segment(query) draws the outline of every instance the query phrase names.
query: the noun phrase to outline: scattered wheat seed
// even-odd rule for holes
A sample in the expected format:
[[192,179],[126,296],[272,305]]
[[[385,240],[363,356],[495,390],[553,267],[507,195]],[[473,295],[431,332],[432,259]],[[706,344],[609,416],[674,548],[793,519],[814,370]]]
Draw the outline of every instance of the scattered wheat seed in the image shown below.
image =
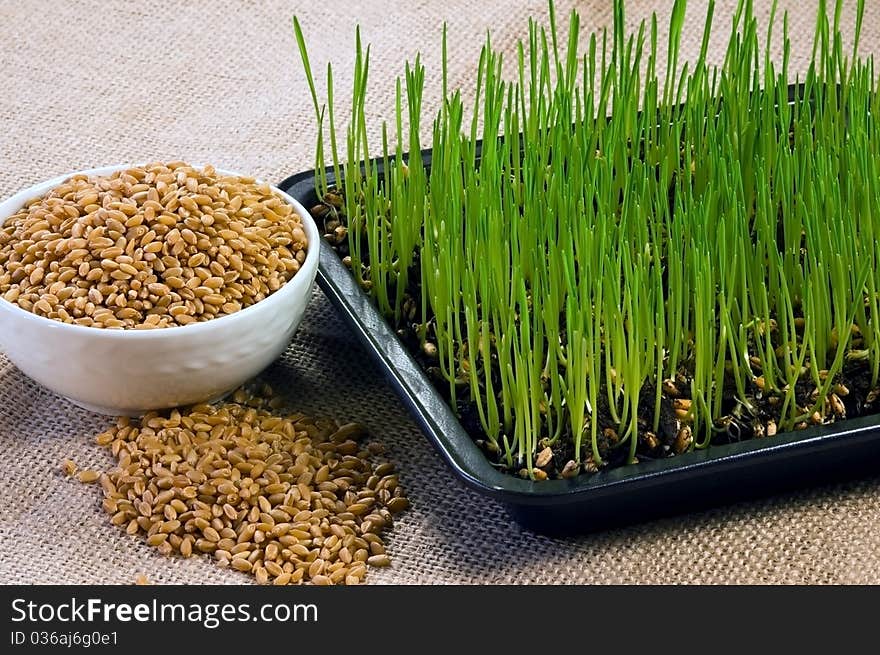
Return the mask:
[[76,474],[77,479],[81,482],[86,483],[94,483],[99,479],[100,475],[98,472],[91,470],[83,470]]
[[[111,517],[111,523],[142,537],[162,554],[191,557],[194,551],[212,555],[218,566],[252,574],[258,583],[293,584],[311,581],[316,584],[361,583],[369,557],[388,558],[378,532],[391,526],[391,511],[400,511],[409,506],[390,463],[373,465],[366,450],[358,455],[348,454],[354,438],[363,438],[362,428],[299,415],[288,416],[272,414],[267,389],[251,392],[241,389],[232,396],[237,402],[198,406],[159,414],[154,411],[137,420],[121,419],[100,441],[117,456],[118,468],[104,474],[86,470],[85,480],[100,481],[104,496],[102,507]],[[377,505],[377,490],[386,494],[385,507]],[[337,442],[332,437],[341,431],[345,438]]]

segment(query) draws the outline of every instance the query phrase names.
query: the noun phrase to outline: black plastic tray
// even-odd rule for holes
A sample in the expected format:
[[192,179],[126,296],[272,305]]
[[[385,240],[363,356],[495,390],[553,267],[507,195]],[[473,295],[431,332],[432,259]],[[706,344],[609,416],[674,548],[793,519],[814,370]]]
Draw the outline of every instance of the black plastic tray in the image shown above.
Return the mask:
[[[374,305],[330,246],[322,242],[317,283],[353,329],[441,456],[467,486],[506,505],[514,519],[530,530],[550,534],[581,533],[665,515],[675,514],[815,483],[880,472],[880,415],[863,417],[768,438],[750,440],[580,476],[569,480],[528,481],[497,470],[492,466]],[[313,169],[287,178],[279,186],[309,209],[317,203]],[[430,166],[430,150],[421,153],[426,166]],[[328,169],[328,182],[333,183],[333,171]]]

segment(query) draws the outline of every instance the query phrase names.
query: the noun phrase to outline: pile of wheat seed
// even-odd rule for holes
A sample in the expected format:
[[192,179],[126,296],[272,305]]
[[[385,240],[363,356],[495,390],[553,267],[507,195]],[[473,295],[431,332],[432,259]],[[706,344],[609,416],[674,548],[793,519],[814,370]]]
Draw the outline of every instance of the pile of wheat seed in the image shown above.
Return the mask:
[[308,582],[318,585],[362,583],[369,566],[386,566],[391,562],[380,534],[393,525],[392,515],[409,506],[391,463],[373,463],[383,450],[379,444],[362,445],[365,430],[357,424],[338,425],[329,420],[311,418],[302,414],[280,415],[272,409],[276,404],[265,387],[260,394],[238,390],[230,402],[148,414],[139,420],[119,419],[115,427],[97,436],[97,443],[111,449],[119,466],[108,473],[81,470],[69,459],[62,464],[65,473],[85,482],[99,482],[104,494],[103,508],[110,516],[111,523],[142,537],[163,554],[189,557],[200,552],[211,555],[219,565],[254,575],[259,583],[286,584]]
[[0,297],[32,313],[67,323],[100,328],[145,329],[181,326],[232,314],[269,296],[296,274],[306,259],[307,240],[300,215],[268,186],[250,178],[221,174],[209,165],[200,170],[181,161],[127,169],[104,176],[75,175],[41,197],[32,200],[0,225]]

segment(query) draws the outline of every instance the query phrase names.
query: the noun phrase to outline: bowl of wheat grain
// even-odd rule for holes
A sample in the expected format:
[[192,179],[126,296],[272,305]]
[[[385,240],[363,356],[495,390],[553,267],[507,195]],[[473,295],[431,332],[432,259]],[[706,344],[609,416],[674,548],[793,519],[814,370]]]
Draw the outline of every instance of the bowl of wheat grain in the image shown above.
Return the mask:
[[147,411],[218,399],[265,368],[285,350],[303,317],[317,271],[320,233],[306,209],[287,194],[248,175],[180,162],[105,167],[75,172],[29,187],[0,203],[0,348],[13,363],[36,382],[83,407],[104,414],[138,415]]

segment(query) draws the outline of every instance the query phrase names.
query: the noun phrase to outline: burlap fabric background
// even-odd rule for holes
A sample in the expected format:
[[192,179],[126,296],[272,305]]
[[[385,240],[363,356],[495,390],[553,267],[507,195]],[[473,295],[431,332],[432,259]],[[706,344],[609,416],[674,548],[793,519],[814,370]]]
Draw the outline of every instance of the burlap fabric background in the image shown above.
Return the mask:
[[[525,35],[528,15],[547,21],[544,1],[352,2],[253,1],[131,2],[1,0],[0,5],[0,59],[5,87],[0,95],[0,197],[40,180],[80,168],[150,159],[181,158],[254,173],[274,182],[312,166],[316,130],[290,27],[291,14],[298,13],[310,44],[314,67],[320,70],[333,59],[340,107],[345,107],[353,57],[354,26],[358,21],[373,50],[370,121],[391,115],[394,79],[405,60],[421,48],[429,67],[425,105],[436,108],[440,27],[449,22],[450,83],[471,86],[474,62],[487,27],[513,60],[515,40]],[[369,574],[373,583],[761,583],[880,583],[880,479],[812,489],[795,494],[573,539],[548,539],[521,531],[499,506],[463,489],[443,466],[320,292],[316,292],[305,322],[286,356],[267,373],[273,384],[304,408],[362,422],[391,447],[414,505],[388,539],[394,567]],[[62,458],[71,456],[83,465],[109,466],[110,458],[91,442],[108,420],[77,408],[30,382],[0,355],[0,583],[132,583],[139,572],[160,583],[246,583],[248,576],[218,569],[206,558],[166,559],[109,524],[99,508],[99,490],[64,479],[57,470]],[[811,44],[815,2],[790,3],[795,67],[802,69]],[[610,0],[558,1],[560,16],[578,4],[587,30],[610,24]],[[880,51],[880,6],[871,1],[864,31],[865,50]],[[663,26],[672,2],[630,0],[629,19],[634,22],[657,10]],[[722,0],[716,9],[716,44],[726,36],[734,0]],[[689,26],[701,28],[703,3],[693,1]],[[685,34],[687,53],[698,50],[697,36]]]

